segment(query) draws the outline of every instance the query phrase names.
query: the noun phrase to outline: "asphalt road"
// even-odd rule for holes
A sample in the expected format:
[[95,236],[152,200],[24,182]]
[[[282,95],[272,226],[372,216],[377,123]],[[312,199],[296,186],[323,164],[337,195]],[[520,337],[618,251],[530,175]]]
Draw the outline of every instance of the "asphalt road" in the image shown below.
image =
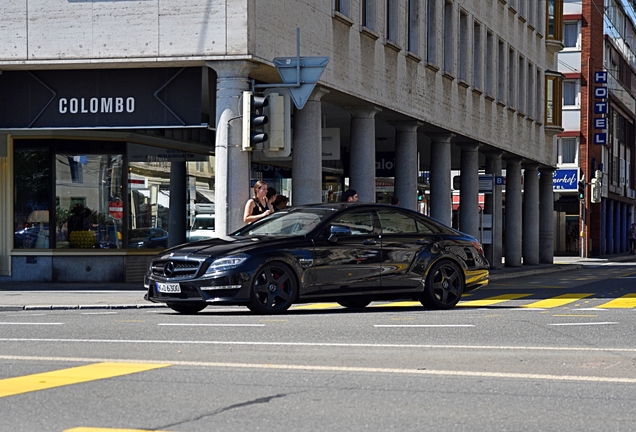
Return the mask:
[[0,431],[88,431],[106,428],[179,431],[380,430],[561,430],[631,430],[636,421],[636,339],[636,262],[586,266],[579,270],[498,281],[464,299],[457,308],[449,311],[428,311],[412,302],[376,303],[361,312],[352,312],[333,304],[297,305],[286,316],[256,316],[239,307],[209,307],[195,316],[179,315],[166,308],[27,310],[0,310]]

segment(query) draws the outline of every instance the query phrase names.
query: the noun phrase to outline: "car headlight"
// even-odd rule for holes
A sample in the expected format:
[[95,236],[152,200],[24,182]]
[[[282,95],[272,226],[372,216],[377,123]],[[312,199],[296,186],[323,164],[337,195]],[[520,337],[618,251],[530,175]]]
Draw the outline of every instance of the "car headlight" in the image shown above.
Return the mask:
[[245,254],[238,254],[225,257],[219,258],[213,261],[206,271],[206,273],[211,273],[233,269],[240,265],[250,257]]

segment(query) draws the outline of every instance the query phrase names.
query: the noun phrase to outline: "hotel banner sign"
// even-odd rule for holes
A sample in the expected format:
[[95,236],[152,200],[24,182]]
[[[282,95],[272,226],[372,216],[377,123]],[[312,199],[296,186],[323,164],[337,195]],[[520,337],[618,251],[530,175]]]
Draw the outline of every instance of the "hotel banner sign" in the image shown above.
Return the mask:
[[3,71],[0,78],[0,129],[18,129],[59,128],[71,129],[104,128],[186,127],[201,126],[201,68],[187,68],[110,69],[100,70],[54,70],[32,71]]

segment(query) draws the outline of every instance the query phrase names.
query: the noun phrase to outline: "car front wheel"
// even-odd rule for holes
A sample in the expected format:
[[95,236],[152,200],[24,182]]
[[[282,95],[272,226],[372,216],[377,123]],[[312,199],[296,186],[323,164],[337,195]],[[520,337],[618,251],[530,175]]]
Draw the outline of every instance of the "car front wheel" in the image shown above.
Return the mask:
[[457,264],[450,261],[441,261],[433,265],[429,272],[427,277],[424,291],[420,300],[423,306],[432,309],[450,309],[454,307],[460,299],[464,289],[464,279],[463,274]]
[[294,273],[289,266],[281,262],[269,262],[258,270],[253,280],[248,308],[255,313],[264,314],[275,314],[285,312],[293,303],[297,295],[298,287]]

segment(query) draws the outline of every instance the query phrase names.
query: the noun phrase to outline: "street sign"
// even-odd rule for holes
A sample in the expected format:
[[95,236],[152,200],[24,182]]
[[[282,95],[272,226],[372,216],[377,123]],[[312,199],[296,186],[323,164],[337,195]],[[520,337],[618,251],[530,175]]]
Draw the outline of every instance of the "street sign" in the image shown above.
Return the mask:
[[484,193],[492,193],[493,187],[493,176],[490,174],[486,175],[479,175],[479,183],[478,181],[479,188],[479,192]]
[[[313,56],[311,57],[280,57],[274,58],[273,62],[285,84],[300,84],[297,86],[291,86],[287,87],[296,107],[302,109],[312,92],[318,80],[322,74],[329,61],[329,57],[325,56]],[[300,65],[297,61],[300,60]]]
[[108,207],[109,213],[114,219],[119,220],[123,218],[123,203],[120,199],[116,199],[110,202]]

